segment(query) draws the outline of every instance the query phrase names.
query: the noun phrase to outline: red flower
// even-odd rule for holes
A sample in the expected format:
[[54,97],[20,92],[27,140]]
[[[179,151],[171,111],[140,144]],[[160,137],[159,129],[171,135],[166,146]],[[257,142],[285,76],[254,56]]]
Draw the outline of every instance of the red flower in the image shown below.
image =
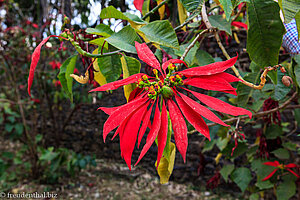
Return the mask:
[[[137,139],[138,141],[138,147],[150,121],[150,116],[154,109],[154,118],[144,146],[138,159],[135,165],[139,162],[157,138],[158,147],[157,166],[158,166],[166,144],[168,128],[168,111],[171,121],[176,145],[185,162],[185,160],[188,143],[187,128],[184,117],[202,134],[210,140],[209,129],[202,117],[224,126],[228,126],[210,110],[204,106],[198,103],[178,90],[184,91],[193,95],[204,104],[218,111],[236,116],[241,115],[253,115],[250,111],[237,107],[231,105],[213,97],[198,93],[190,90],[184,87],[188,85],[204,89],[220,91],[236,95],[236,89],[231,86],[229,82],[235,82],[241,80],[223,71],[236,63],[237,57],[231,59],[223,62],[219,62],[204,66],[186,69],[180,72],[176,72],[174,63],[182,63],[186,65],[182,60],[176,59],[171,59],[161,65],[146,44],[140,44],[136,42],[135,46],[137,50],[139,58],[152,67],[155,77],[151,77],[142,73],[136,74],[124,79],[109,83],[94,89],[90,91],[100,91],[113,90],[125,85],[137,82],[138,86],[131,94],[127,104],[117,107],[109,108],[101,107],[99,108],[110,116],[104,124],[103,133],[104,142],[109,132],[118,127],[113,138],[118,134],[120,138],[121,155],[131,170],[131,158]],[[162,76],[158,76],[158,70]]]
[[55,80],[54,83],[55,87],[59,87],[58,86],[62,87],[61,82],[59,80]]
[[247,30],[248,30],[248,28],[247,24],[246,24],[242,22],[233,21],[231,24],[231,25],[236,27],[239,28],[243,28]]
[[53,70],[58,69],[60,69],[61,65],[61,63],[60,62],[56,62],[54,59],[53,61],[49,62],[49,66],[50,64]]
[[269,179],[275,174],[278,169],[285,169],[294,175],[298,178],[300,178],[300,177],[297,173],[290,169],[291,168],[297,168],[297,165],[293,163],[292,163],[285,165],[281,164],[277,161],[273,161],[275,162],[265,162],[264,165],[266,165],[275,167],[277,168],[273,170],[269,175],[265,177],[262,181],[265,181]]

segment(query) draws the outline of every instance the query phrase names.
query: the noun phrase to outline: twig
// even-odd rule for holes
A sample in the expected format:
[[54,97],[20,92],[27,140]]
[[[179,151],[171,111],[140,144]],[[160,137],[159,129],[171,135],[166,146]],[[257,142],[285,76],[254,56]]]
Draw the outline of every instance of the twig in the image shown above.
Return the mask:
[[174,28],[174,31],[176,31],[180,29],[189,23],[193,18],[189,19],[188,21],[186,21],[180,25]]
[[184,60],[184,59],[187,55],[188,53],[191,49],[196,43],[201,36],[205,34],[210,30],[206,29],[205,30],[198,34],[192,42],[185,50],[183,54],[180,59],[180,60]]
[[246,5],[244,3],[241,8],[232,20],[232,22],[236,20],[242,11],[244,6]]
[[[300,105],[292,105],[288,106],[297,95],[299,93],[295,92],[290,99],[289,99],[281,105],[278,107],[267,111],[263,111],[253,114],[252,118],[259,118],[266,115],[270,114],[285,108],[287,109],[291,109],[300,108]],[[225,120],[223,120],[224,123],[228,123],[233,122],[240,120],[248,119],[250,117],[248,116],[241,116],[243,117],[238,117],[232,118]],[[219,124],[216,123],[210,123],[206,125],[209,127],[214,126]],[[189,131],[188,134],[192,134],[198,131],[196,130],[191,130],[193,131]]]
[[150,11],[146,14],[145,15],[142,19],[144,20],[152,14],[154,14],[158,9],[169,1],[170,0],[165,0],[163,1]]
[[201,12],[203,20],[203,21],[205,24],[207,28],[208,29],[212,29],[212,26],[209,21],[208,18],[205,5],[203,5],[202,8]]

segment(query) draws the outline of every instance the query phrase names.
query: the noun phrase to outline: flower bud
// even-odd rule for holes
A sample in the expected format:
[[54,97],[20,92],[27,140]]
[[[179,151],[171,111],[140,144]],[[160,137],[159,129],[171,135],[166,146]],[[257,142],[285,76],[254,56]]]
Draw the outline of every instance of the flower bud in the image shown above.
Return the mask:
[[285,76],[282,77],[282,82],[285,86],[289,87],[292,83],[293,85],[293,81],[291,77],[285,75]]
[[169,99],[167,98],[171,98],[174,94],[173,90],[169,87],[167,86],[163,86],[161,90],[162,95],[163,97]]

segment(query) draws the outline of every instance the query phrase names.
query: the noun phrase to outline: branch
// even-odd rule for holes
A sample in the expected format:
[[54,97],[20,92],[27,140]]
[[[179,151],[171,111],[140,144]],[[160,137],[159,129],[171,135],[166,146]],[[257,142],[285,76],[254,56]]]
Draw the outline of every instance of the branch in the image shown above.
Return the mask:
[[205,29],[205,30],[198,34],[192,42],[185,50],[183,54],[180,59],[180,60],[184,60],[184,59],[187,55],[188,53],[191,49],[196,43],[201,36],[205,34],[209,31],[209,29]]
[[169,1],[170,0],[165,0],[163,1],[150,11],[146,14],[144,14],[146,15],[141,18],[144,20],[152,14],[154,14],[158,9]]

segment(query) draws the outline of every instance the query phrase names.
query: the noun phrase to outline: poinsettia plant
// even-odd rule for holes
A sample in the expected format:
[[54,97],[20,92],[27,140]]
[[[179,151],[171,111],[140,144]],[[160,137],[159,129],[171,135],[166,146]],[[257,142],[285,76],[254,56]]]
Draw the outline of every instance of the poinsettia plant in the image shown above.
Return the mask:
[[[185,162],[188,145],[188,135],[197,133],[207,139],[201,142],[202,153],[212,150],[215,145],[219,151],[214,163],[219,166],[215,176],[207,182],[209,186],[213,180],[216,184],[212,188],[219,186],[221,175],[225,182],[230,181],[235,182],[243,193],[247,189],[254,191],[251,198],[255,198],[265,190],[279,187],[276,194],[279,199],[288,183],[295,186],[298,173],[290,169],[299,166],[295,164],[281,165],[263,159],[291,159],[290,154],[297,152],[298,146],[290,140],[290,134],[283,134],[291,129],[287,121],[281,123],[280,111],[294,102],[298,94],[298,80],[300,60],[297,56],[291,60],[282,60],[279,54],[286,25],[295,17],[296,21],[300,22],[296,9],[287,9],[289,4],[298,7],[296,3],[285,0],[280,5],[272,0],[217,1],[211,2],[202,0],[191,1],[179,0],[175,1],[159,0],[155,3],[148,1],[135,0],[134,5],[141,14],[124,13],[111,6],[102,9],[100,14],[101,22],[111,19],[122,20],[123,27],[117,32],[104,23],[80,32],[62,28],[62,32],[59,36],[51,35],[42,41],[33,52],[28,81],[28,93],[30,93],[36,67],[40,56],[41,47],[52,37],[58,37],[61,43],[69,42],[74,48],[76,53],[65,61],[60,67],[59,80],[68,97],[72,100],[72,91],[73,79],[82,84],[100,84],[89,92],[102,92],[111,91],[123,87],[127,103],[116,107],[104,107],[100,105],[99,109],[110,115],[103,126],[103,136],[104,142],[109,133],[114,133],[113,138],[119,135],[121,154],[130,170],[132,166],[132,155],[136,145],[140,148],[144,137],[145,143],[135,165],[139,163],[151,146],[156,142],[157,148],[156,168],[162,183],[166,183],[172,173],[175,161],[176,148]],[[243,48],[239,53],[240,57],[250,57],[251,63],[242,64],[236,52],[227,47],[231,41],[241,45],[238,34],[247,36],[247,56]],[[294,179],[279,182],[269,179],[278,169],[285,169],[294,175]],[[202,48],[203,44],[210,45],[214,41],[222,53],[218,58],[214,58]],[[247,160],[245,165],[251,163],[251,169],[236,164],[234,160],[246,154]],[[81,75],[73,74],[79,56],[85,72]],[[242,129],[248,124],[258,134],[254,136]],[[178,14],[176,20],[171,17],[173,5],[177,5]],[[269,169],[265,165],[278,167],[268,177]],[[284,11],[284,23],[280,17],[280,10]],[[249,186],[252,179],[256,180],[255,186]],[[204,161],[197,167],[204,170]],[[288,196],[293,196],[296,191],[292,191]],[[70,22],[66,17],[64,25]],[[295,115],[299,116],[300,111],[295,111]],[[255,177],[251,176],[255,171]]]

